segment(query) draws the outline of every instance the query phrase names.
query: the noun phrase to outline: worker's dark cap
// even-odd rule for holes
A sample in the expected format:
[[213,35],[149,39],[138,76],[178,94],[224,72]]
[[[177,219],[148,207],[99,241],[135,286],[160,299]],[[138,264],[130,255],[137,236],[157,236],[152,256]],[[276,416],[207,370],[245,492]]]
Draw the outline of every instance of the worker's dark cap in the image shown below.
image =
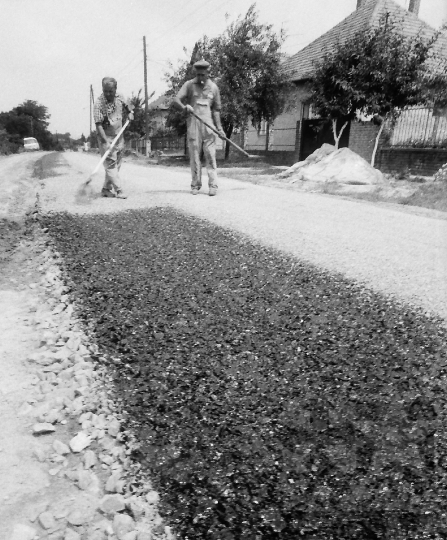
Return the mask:
[[194,67],[198,69],[207,69],[211,66],[210,65],[207,61],[202,59],[194,63]]

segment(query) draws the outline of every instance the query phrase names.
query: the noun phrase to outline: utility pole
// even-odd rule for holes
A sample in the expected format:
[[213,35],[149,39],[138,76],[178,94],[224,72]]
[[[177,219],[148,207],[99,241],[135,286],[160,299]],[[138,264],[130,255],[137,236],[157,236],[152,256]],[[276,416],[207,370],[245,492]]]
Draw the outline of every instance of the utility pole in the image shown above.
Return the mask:
[[149,127],[148,104],[148,100],[147,77],[147,65],[146,42],[146,38],[144,35],[143,40],[144,66],[144,77],[145,99],[145,124],[146,146],[146,156],[148,156],[151,150],[150,146],[149,131]]

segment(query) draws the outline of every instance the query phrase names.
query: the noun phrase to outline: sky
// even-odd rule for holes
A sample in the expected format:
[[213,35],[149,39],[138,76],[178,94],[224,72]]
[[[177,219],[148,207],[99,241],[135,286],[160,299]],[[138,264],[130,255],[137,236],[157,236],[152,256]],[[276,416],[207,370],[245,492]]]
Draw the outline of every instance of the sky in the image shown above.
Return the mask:
[[[212,37],[222,33],[229,22],[246,13],[255,0],[0,0],[0,79],[2,83],[0,94],[0,112],[10,110],[29,98],[47,107],[51,116],[49,128],[53,133],[70,133],[75,138],[88,134],[90,129],[90,116],[89,95],[92,84],[95,100],[101,92],[101,80],[105,75],[118,79],[118,91],[128,98],[144,86],[143,55],[143,36],[146,36],[148,64],[148,93],[154,92],[154,100],[166,90],[165,73],[181,59],[188,58],[195,42],[204,35]],[[277,31],[284,29],[287,35],[283,50],[286,54],[294,54],[349,15],[356,7],[356,0],[257,0],[256,5],[260,22],[272,24]],[[419,17],[438,29],[447,19],[447,0],[422,0]],[[408,8],[409,0],[394,0],[401,5]]]

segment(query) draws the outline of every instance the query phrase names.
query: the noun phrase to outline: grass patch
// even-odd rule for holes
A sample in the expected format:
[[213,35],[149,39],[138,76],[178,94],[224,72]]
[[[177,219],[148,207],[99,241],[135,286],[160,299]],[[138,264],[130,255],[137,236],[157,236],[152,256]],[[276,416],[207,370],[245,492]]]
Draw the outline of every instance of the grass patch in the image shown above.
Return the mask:
[[420,185],[416,193],[408,197],[401,198],[398,202],[401,204],[417,206],[428,208],[440,211],[447,212],[447,182],[437,182],[435,183],[427,183]]
[[63,258],[71,293],[82,302],[84,318],[94,330],[100,349],[122,360],[110,370],[115,379],[116,397],[127,415],[127,424],[141,443],[132,457],[151,473],[156,486],[162,493],[163,511],[182,539],[363,539],[384,538],[401,539],[444,538],[447,533],[446,501],[447,445],[445,426],[447,406],[446,335],[440,323],[344,280],[260,246],[206,222],[164,208],[102,216],[73,216],[58,213],[43,220]]

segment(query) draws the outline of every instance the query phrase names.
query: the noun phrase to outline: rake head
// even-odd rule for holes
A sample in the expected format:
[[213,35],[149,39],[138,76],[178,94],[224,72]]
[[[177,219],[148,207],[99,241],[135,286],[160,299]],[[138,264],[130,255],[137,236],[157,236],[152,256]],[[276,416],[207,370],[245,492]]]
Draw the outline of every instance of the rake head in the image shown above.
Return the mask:
[[86,182],[81,184],[81,185],[76,193],[76,203],[81,204],[85,204],[89,202],[93,197],[93,189],[90,183],[91,182],[91,178],[89,178]]

